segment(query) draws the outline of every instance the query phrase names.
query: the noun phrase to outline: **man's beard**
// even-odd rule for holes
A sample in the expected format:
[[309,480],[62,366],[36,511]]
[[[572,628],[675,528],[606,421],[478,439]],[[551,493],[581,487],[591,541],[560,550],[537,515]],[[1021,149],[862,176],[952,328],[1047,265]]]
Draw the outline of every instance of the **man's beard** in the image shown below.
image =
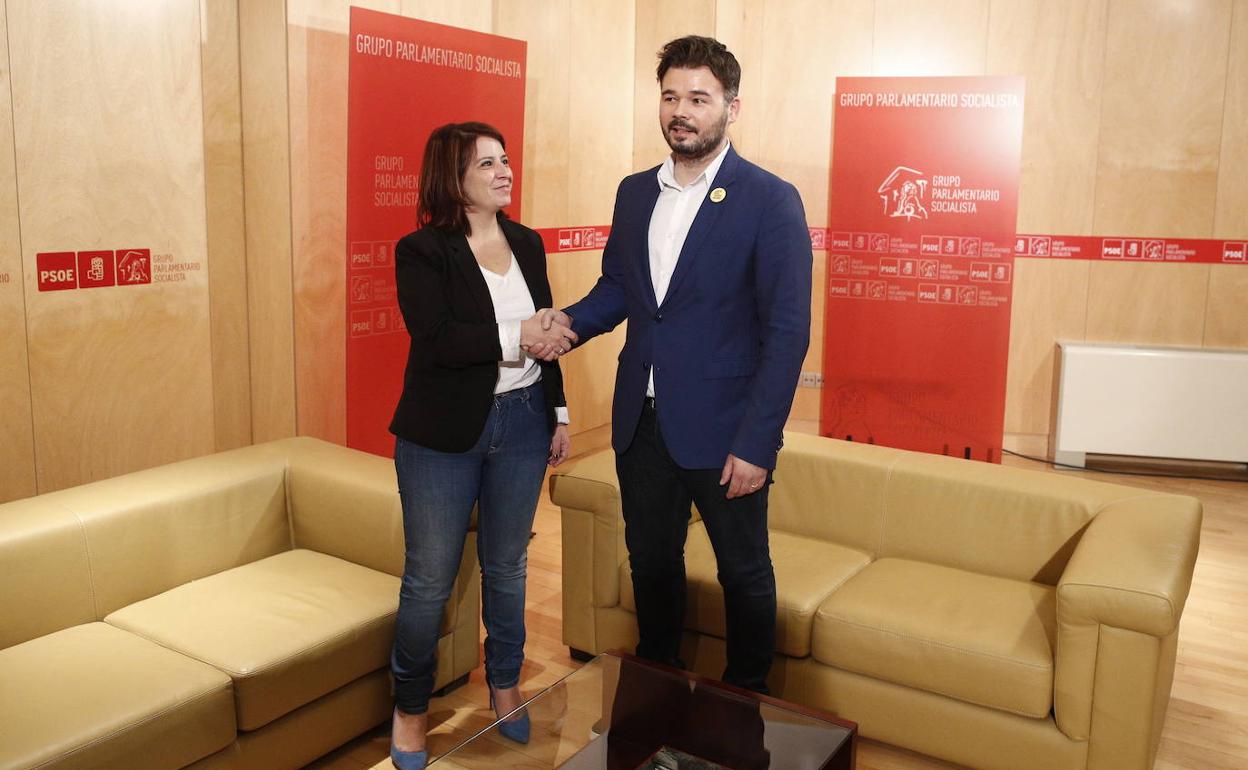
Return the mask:
[[664,132],[664,137],[673,153],[685,161],[695,161],[702,160],[719,147],[724,137],[729,115],[726,109],[722,118],[717,124],[709,128],[705,134],[700,133],[693,135],[697,137],[692,142],[681,145],[674,144],[670,131],[676,127],[683,127],[688,130],[692,130],[692,125],[674,120],[669,123],[667,128]]

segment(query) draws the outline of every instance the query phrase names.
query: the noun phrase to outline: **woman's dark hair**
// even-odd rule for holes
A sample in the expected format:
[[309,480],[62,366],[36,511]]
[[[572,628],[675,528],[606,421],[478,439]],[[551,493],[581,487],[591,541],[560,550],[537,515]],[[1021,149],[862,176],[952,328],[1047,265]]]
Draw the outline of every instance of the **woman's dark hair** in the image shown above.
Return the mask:
[[669,41],[658,53],[660,59],[657,69],[657,79],[661,82],[667,71],[673,67],[680,69],[694,69],[706,66],[723,87],[725,101],[730,102],[736,97],[739,91],[741,71],[738,61],[725,45],[712,38],[693,35]]
[[482,122],[464,122],[444,125],[434,130],[426,143],[422,164],[416,216],[418,227],[433,227],[465,235],[470,229],[466,213],[469,203],[462,190],[462,180],[475,156],[477,139],[481,137],[494,138],[505,148],[504,136],[495,128]]

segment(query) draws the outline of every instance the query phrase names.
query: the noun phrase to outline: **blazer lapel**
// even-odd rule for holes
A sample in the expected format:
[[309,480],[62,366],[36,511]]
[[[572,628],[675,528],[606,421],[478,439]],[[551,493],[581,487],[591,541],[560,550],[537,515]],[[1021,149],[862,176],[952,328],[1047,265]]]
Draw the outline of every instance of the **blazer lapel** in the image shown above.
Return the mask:
[[468,244],[466,236],[462,234],[449,236],[449,243],[452,254],[452,260],[461,272],[469,291],[483,318],[495,320],[495,313],[489,290],[478,264]]
[[[643,192],[638,201],[639,211],[644,212],[645,224],[638,234],[641,244],[634,251],[641,256],[634,265],[642,285],[642,296],[648,300],[651,310],[657,309],[658,303],[654,290],[653,279],[650,268],[649,239],[649,231],[654,209],[661,191],[656,175],[659,167],[656,167],[646,174]],[[626,249],[624,253],[633,253]]]
[[701,246],[706,237],[715,227],[724,206],[719,203],[709,201],[709,193],[716,188],[722,187],[728,190],[734,180],[739,157],[731,145],[708,191],[708,197],[703,199],[701,204],[684,242],[665,297],[665,301],[673,295],[684,278],[690,273],[697,258],[702,252]]
[[542,265],[540,254],[534,249],[532,241],[526,235],[524,231],[514,226],[510,221],[504,220],[502,225],[503,231],[527,285],[536,309],[552,307],[552,300],[548,277]]

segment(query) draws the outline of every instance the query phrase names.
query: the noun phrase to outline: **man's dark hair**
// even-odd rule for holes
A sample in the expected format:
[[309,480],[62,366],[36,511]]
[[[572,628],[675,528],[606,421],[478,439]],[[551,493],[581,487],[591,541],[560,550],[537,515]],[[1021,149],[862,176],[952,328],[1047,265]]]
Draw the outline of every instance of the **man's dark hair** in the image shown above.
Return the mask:
[[657,69],[657,78],[661,82],[669,68],[694,69],[706,66],[723,87],[726,102],[730,102],[738,95],[741,72],[738,61],[725,45],[712,38],[693,35],[669,41],[658,53],[660,60]]
[[429,226],[460,234],[469,234],[469,226],[466,210],[469,203],[462,190],[462,180],[475,156],[477,139],[482,136],[495,139],[505,148],[505,142],[500,132],[492,126],[479,121],[443,125],[432,132],[425,147],[420,177],[416,216],[419,227]]

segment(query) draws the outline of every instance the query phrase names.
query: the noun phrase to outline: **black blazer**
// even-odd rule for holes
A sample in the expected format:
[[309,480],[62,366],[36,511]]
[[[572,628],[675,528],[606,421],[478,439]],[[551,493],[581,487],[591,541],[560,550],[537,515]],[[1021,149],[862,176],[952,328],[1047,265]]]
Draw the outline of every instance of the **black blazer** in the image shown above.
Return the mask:
[[[427,227],[402,237],[395,249],[398,302],[411,338],[402,394],[390,425],[391,433],[431,449],[448,452],[469,451],[480,436],[493,403],[493,393],[502,356],[495,313],[487,285],[465,236]],[[538,310],[553,305],[541,236],[527,227],[500,217],[501,226]],[[552,433],[555,426],[555,406],[566,406],[560,367],[556,362],[540,362],[548,425]]]

